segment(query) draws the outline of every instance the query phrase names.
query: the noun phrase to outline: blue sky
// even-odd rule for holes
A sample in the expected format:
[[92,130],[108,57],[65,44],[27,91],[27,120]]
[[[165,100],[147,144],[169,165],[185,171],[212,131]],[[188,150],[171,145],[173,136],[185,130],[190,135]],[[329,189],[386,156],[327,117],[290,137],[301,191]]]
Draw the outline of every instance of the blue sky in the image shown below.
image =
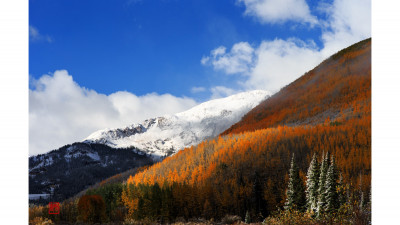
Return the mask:
[[320,1],[290,0],[227,0],[223,1],[207,0],[115,0],[78,1],[74,0],[30,0],[29,5],[29,19],[30,39],[29,43],[30,109],[30,154],[45,152],[69,143],[81,140],[97,129],[122,126],[141,121],[147,118],[182,111],[209,99],[227,96],[238,92],[256,89],[264,89],[273,93],[314,67],[324,59],[342,48],[371,36],[371,0],[342,0]]
[[[222,76],[210,68],[202,66],[200,59],[217,46],[231,46],[238,42],[245,41],[256,45],[263,40],[271,40],[277,37],[284,39],[295,36],[303,40],[312,39],[321,47],[320,34],[322,30],[303,25],[297,26],[292,22],[276,25],[267,25],[259,23],[252,17],[244,15],[244,4],[231,0],[224,1],[204,0],[185,1],[181,0],[159,1],[153,0],[131,1],[86,1],[68,0],[63,1],[43,0],[39,1],[30,1],[30,24],[50,40],[35,41],[30,44],[30,73],[35,79],[46,73],[65,68],[80,85],[107,94],[123,90],[142,95],[150,92],[169,93],[178,96],[190,96],[200,100],[207,98],[207,92],[202,96],[191,93],[191,87],[200,86],[208,88],[212,86],[221,85],[235,87],[234,78]],[[310,5],[312,10],[316,5]]]

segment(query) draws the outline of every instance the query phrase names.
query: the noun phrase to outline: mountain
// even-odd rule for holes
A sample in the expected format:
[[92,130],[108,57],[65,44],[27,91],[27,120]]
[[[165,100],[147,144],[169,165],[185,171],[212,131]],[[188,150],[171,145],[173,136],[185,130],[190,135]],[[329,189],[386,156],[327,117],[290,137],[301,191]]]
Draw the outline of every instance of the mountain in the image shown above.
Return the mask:
[[[130,210],[128,216],[135,218],[156,218],[166,215],[176,218],[194,218],[203,217],[216,220],[221,219],[228,215],[238,215],[243,218],[248,214],[261,218],[272,214],[278,208],[282,209],[285,202],[289,171],[292,157],[299,170],[299,177],[305,182],[309,164],[314,154],[317,158],[334,156],[336,164],[346,186],[345,192],[349,199],[346,204],[356,208],[359,202],[368,202],[371,191],[371,39],[367,39],[342,50],[256,106],[239,121],[216,138],[206,140],[193,147],[186,148],[138,173],[128,179],[126,188],[122,192],[124,205]],[[161,189],[161,193],[167,193],[167,199],[161,201],[148,198]],[[161,210],[148,211],[153,205],[161,206]]]
[[350,114],[355,110],[366,110],[370,110],[371,94],[371,39],[367,39],[342,50],[327,59],[315,68],[283,88],[277,93],[267,99],[247,113],[240,121],[222,133],[222,135],[252,131],[264,128],[275,127],[281,125],[295,126],[308,124],[313,125],[323,123],[328,116],[330,120],[334,120],[344,114]]
[[29,187],[30,199],[34,199],[35,194],[43,194],[44,197],[49,197],[53,200],[60,201],[70,197],[82,190],[106,178],[130,169],[152,164],[153,162],[150,156],[139,150],[134,148],[118,149],[112,148],[106,145],[98,144],[76,143],[64,146],[58,149],[45,154],[36,155],[29,158]]
[[95,132],[86,138],[83,143],[101,143],[116,148],[135,147],[158,158],[167,155],[171,155],[181,149],[195,145],[206,139],[215,137],[238,121],[250,110],[268,97],[270,92],[259,90],[236,94],[225,98],[217,99],[205,102],[188,110],[174,115],[170,115],[149,119],[139,124],[134,124],[124,128],[102,130]]

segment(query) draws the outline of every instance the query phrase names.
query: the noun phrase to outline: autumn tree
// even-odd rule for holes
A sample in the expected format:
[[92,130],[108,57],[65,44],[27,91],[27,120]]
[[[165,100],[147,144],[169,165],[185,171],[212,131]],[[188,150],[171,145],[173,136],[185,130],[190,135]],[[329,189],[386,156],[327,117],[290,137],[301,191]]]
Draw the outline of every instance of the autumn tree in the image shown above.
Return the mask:
[[104,201],[100,195],[83,195],[79,200],[78,205],[79,219],[83,221],[83,222],[94,223],[101,223],[105,221],[106,215],[106,209]]

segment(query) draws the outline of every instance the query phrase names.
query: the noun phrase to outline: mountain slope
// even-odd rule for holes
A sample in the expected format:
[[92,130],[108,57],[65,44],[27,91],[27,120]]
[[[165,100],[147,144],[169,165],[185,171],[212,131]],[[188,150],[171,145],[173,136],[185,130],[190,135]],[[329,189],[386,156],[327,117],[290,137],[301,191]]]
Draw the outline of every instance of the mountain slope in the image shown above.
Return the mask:
[[172,154],[185,147],[189,147],[198,143],[208,138],[213,138],[241,119],[243,115],[268,97],[269,92],[265,91],[257,90],[255,91],[245,92],[224,98],[212,100],[201,104],[186,111],[174,115],[170,115],[149,119],[140,124],[134,124],[125,128],[115,129],[107,129],[94,132],[82,142],[89,143],[99,143],[118,148],[129,147],[134,146],[149,154],[159,157]]
[[[217,138],[204,141],[197,145],[183,150],[168,158],[129,178],[121,196],[132,217],[147,215],[146,206],[154,204],[147,196],[151,196],[152,190],[161,188],[170,194],[170,198],[159,204],[169,206],[165,209],[167,215],[171,215],[175,218],[180,217],[191,218],[203,216],[216,219],[229,215],[240,215],[243,219],[248,212],[257,215],[261,214],[265,217],[284,205],[290,165],[292,155],[300,171],[300,176],[304,182],[311,158],[315,154],[319,159],[328,152],[334,156],[349,194],[364,202],[369,200],[362,196],[369,196],[371,184],[371,49],[371,40],[365,40],[339,52],[323,62],[317,67],[290,84],[252,110],[240,121]],[[136,204],[145,201],[148,205]],[[352,205],[354,199],[349,199]]]
[[126,149],[115,149],[105,145],[99,144],[74,143],[74,144],[64,146],[58,149],[45,154],[33,156],[29,158],[29,191],[30,195],[35,194],[52,194],[51,199],[60,201],[72,196],[85,188],[111,176],[125,171],[134,168],[154,163],[150,156],[137,149],[132,148]]
[[328,117],[333,120],[343,114],[349,113],[355,110],[370,110],[371,82],[371,39],[367,39],[345,49],[330,57],[315,68],[285,87],[253,109],[244,116],[241,121],[235,124],[220,135],[237,133],[282,125],[287,125],[292,126],[304,124],[314,124],[323,123]]

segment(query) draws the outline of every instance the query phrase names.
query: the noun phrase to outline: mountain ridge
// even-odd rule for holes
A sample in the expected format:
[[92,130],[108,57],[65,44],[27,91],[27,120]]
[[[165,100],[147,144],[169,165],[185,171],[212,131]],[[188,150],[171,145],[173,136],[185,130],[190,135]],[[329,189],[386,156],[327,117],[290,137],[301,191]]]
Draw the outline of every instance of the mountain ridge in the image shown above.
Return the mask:
[[141,123],[129,125],[123,128],[99,130],[93,133],[83,140],[84,143],[99,143],[118,148],[130,147],[134,146],[149,154],[159,157],[175,153],[179,150],[197,144],[203,140],[215,137],[232,125],[240,120],[242,116],[269,96],[269,91],[255,90],[253,91],[244,92],[224,98],[211,100],[200,104],[186,111],[171,115],[167,115],[148,119]]

